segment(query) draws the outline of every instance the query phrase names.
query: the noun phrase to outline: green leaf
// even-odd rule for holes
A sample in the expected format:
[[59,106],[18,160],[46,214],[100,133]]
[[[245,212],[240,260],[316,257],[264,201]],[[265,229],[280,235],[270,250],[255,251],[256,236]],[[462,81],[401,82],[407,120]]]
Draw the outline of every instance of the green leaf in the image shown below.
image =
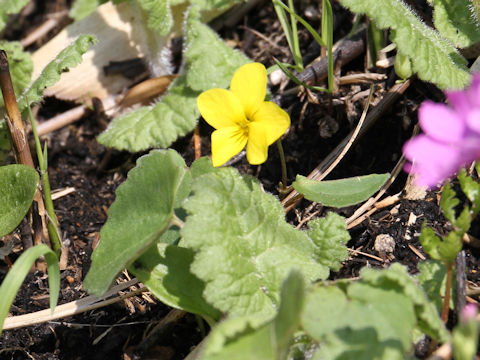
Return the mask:
[[139,258],[129,267],[129,270],[161,301],[166,305],[200,315],[208,319],[217,320],[220,318],[220,312],[204,301],[202,294],[205,286],[204,282],[191,273],[190,268],[195,253],[189,249],[160,243],[153,245]]
[[239,67],[251,61],[238,51],[233,49],[226,45],[218,35],[206,25],[198,21],[195,14],[192,11],[187,20],[187,25],[186,32],[187,40],[185,54],[187,60],[186,83],[192,90],[200,92],[212,88],[227,88],[234,73]]
[[14,14],[18,14],[22,9],[25,6],[29,3],[29,0],[0,0],[0,30],[3,30],[7,24],[9,15]]
[[[430,301],[434,303],[438,313],[441,312],[443,304],[443,298],[445,294],[446,278],[446,266],[440,260],[426,260],[428,261],[423,261],[418,264],[418,270],[421,272],[415,277],[424,290]],[[450,308],[454,309],[454,304],[453,297],[450,298]]]
[[443,212],[445,217],[453,224],[455,224],[456,217],[455,212],[455,208],[460,202],[456,197],[456,193],[451,187],[450,182],[447,181],[443,188],[440,202],[440,206]]
[[435,309],[409,275],[403,266],[394,263],[390,268],[382,270],[362,269],[360,281],[348,281],[337,287],[320,285],[307,295],[302,320],[303,329],[318,342],[322,342],[316,358],[329,359],[404,359],[412,348],[411,334],[415,327],[419,327],[437,340],[448,341],[448,334]]
[[469,318],[466,322],[460,321],[457,326],[453,330],[453,352],[455,360],[469,360],[474,359],[477,352],[478,344],[479,329],[480,325],[478,321],[474,318]]
[[391,40],[397,45],[398,52],[410,58],[413,71],[423,80],[432,82],[444,89],[461,89],[470,83],[470,75],[466,66],[466,61],[448,40],[422,22],[406,4],[403,0],[386,0],[382,1],[372,0],[341,0],[342,4],[354,12],[366,14],[375,21],[378,27],[382,29],[391,28]]
[[348,292],[344,293],[337,288],[328,288],[320,287],[307,297],[305,310],[302,319],[304,329],[316,340],[323,343],[318,353],[320,358],[331,359],[404,359],[406,352],[411,348],[410,340],[411,332],[415,325],[415,316],[413,306],[409,298],[404,294],[363,283],[353,283],[348,288]]
[[281,292],[280,305],[278,313],[273,322],[273,333],[272,340],[274,343],[273,347],[275,351],[277,359],[283,359],[287,358],[287,354],[295,333],[298,329],[300,324],[300,316],[304,308],[305,287],[302,275],[296,271],[292,271],[284,281]]
[[[22,94],[23,92],[30,83],[33,70],[33,63],[29,54],[23,51],[23,47],[20,42],[16,42],[0,41],[0,49],[6,51],[8,59],[10,73],[14,89],[16,95]],[[4,108],[3,96],[0,99],[0,107]],[[4,113],[5,109],[2,109],[2,113]]]
[[442,239],[438,236],[437,236],[433,230],[424,224],[422,228],[421,234],[419,239],[424,249],[432,259],[439,260],[447,264],[453,263],[458,253],[462,248],[462,242],[461,238],[463,233],[452,231]]
[[25,278],[30,271],[31,267],[40,256],[44,256],[47,263],[47,268],[49,277],[50,303],[50,308],[52,313],[57,304],[60,286],[60,273],[58,261],[56,255],[46,244],[41,244],[28,249],[21,254],[7,274],[0,287],[0,292],[2,295],[0,298],[0,336],[5,318],[8,313],[18,291]]
[[86,17],[96,10],[100,5],[108,1],[109,0],[75,0],[70,10],[69,15],[72,18],[76,21],[78,21]]
[[247,359],[264,360],[276,360],[275,353],[273,348],[271,339],[272,335],[271,324],[268,323],[257,329],[252,325],[252,318],[248,316],[229,318],[219,324],[213,329],[203,350],[201,360],[243,360]]
[[467,175],[465,169],[462,169],[458,176],[461,188],[463,192],[472,204],[472,210],[473,214],[477,214],[480,210],[480,183],[476,182],[472,177]]
[[160,147],[164,148],[170,146],[179,136],[183,136],[193,130],[200,115],[196,105],[196,100],[198,93],[191,90],[185,85],[185,75],[174,81],[171,86],[167,95],[163,97],[161,101],[154,106],[143,107],[116,118],[112,121],[106,131],[101,134],[98,138],[98,142],[106,146],[121,150],[136,152],[153,147]]
[[401,79],[406,79],[412,76],[412,66],[410,58],[406,56],[399,52],[399,53],[396,54],[394,67],[396,75]]
[[342,261],[348,258],[348,251],[345,245],[350,239],[350,235],[346,229],[345,219],[336,213],[329,212],[326,217],[313,220],[308,223],[309,229],[306,233],[317,246],[315,255],[319,263],[335,271],[339,271]]
[[167,35],[169,32],[173,24],[173,17],[170,8],[170,1],[166,0],[138,0],[138,3],[141,7],[148,15],[148,20],[147,24],[149,28],[157,32],[161,35]]
[[32,168],[22,165],[9,165],[0,167],[0,237],[9,233],[16,228],[26,214],[30,207],[37,189],[39,178],[38,173]]
[[320,181],[311,180],[301,175],[297,175],[296,180],[293,184],[294,189],[303,195],[309,200],[317,202],[327,206],[340,208],[356,204],[366,200],[382,187],[390,175],[388,173],[384,174],[373,174],[365,176],[356,177],[337,180],[324,181]]
[[470,46],[480,41],[480,27],[477,15],[472,6],[471,0],[433,0],[434,6],[433,19],[435,27],[440,33],[443,36],[449,40],[457,47],[461,47],[462,48]]
[[213,87],[227,87],[233,74],[237,68],[247,62],[246,58],[238,52],[230,48],[207,26],[199,22],[193,13],[187,18],[185,59],[186,63],[185,74],[175,80],[171,85],[167,94],[155,106],[145,107],[114,119],[107,130],[98,137],[98,141],[108,147],[135,152],[154,147],[169,147],[179,136],[183,136],[194,129],[200,114],[197,108],[196,99],[200,92]]
[[103,294],[120,271],[137,258],[160,237],[168,228],[174,215],[174,210],[182,199],[178,198],[188,193],[183,187],[188,186],[189,180],[184,161],[180,155],[172,150],[162,151],[156,150],[140,158],[136,167],[129,172],[127,180],[116,190],[116,199],[110,208],[108,220],[101,230],[100,235],[101,241],[92,256],[92,265],[83,285],[90,292],[96,294]]
[[91,45],[95,44],[96,40],[95,36],[91,35],[81,35],[76,39],[74,43],[70,45],[59,53],[56,58],[45,67],[40,75],[29,87],[18,100],[20,111],[22,111],[28,106],[27,99],[30,106],[31,105],[36,102],[41,101],[44,89],[58,82],[62,73],[65,72],[79,64],[82,60],[82,55],[88,50]]
[[434,339],[441,342],[447,342],[449,339],[449,335],[434,305],[426,296],[423,290],[408,273],[405,267],[395,262],[387,269],[380,271],[366,268],[362,269],[361,274],[362,279],[376,286],[390,286],[396,288],[396,291],[406,294],[413,303],[417,319],[417,326],[425,333]]
[[241,317],[234,317],[226,320],[213,329],[207,340],[202,358],[211,360],[216,359],[263,359],[268,360],[285,359],[294,335],[298,329],[304,301],[304,286],[301,274],[293,271],[284,281],[281,292],[281,301],[277,316],[270,322],[256,329],[249,316]]
[[265,193],[256,181],[249,177],[241,177],[233,168],[222,168],[194,179],[192,186],[194,193],[183,205],[189,214],[181,231],[183,238],[179,245],[193,249],[196,254],[190,270],[207,284],[204,293],[207,301],[220,310],[234,316],[252,315],[254,323],[262,323],[273,317],[279,304],[282,281],[292,269],[296,269],[302,272],[303,276],[310,281],[327,278],[329,272],[327,268],[316,261],[312,255],[317,250],[316,246],[305,233],[296,230],[284,220],[284,211],[280,203],[274,196]]

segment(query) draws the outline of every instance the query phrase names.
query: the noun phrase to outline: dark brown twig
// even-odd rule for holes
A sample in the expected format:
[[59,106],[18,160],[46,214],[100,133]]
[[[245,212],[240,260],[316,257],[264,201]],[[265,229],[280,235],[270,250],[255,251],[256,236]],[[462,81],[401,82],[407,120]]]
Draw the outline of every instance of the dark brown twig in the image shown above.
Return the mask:
[[[334,46],[333,59],[335,63],[340,62],[343,66],[362,54],[365,50],[365,41],[366,31],[364,27],[355,33],[351,38],[345,38],[337,42]],[[327,57],[323,57],[319,61],[315,62],[298,75],[298,79],[307,84],[308,85],[317,85],[328,76],[328,61]]]
[[[35,168],[26,135],[25,129],[17,102],[10,74],[7,55],[5,51],[0,50],[0,85],[6,109],[7,115],[5,118],[11,138],[14,152],[17,163],[19,163],[30,167]],[[42,227],[39,234],[37,229],[34,227],[34,239],[36,245],[44,239],[48,239],[45,215],[45,209],[43,199],[38,189],[33,200],[37,206],[33,206],[33,211],[37,211],[41,218]],[[24,247],[28,248],[28,243],[24,243]]]

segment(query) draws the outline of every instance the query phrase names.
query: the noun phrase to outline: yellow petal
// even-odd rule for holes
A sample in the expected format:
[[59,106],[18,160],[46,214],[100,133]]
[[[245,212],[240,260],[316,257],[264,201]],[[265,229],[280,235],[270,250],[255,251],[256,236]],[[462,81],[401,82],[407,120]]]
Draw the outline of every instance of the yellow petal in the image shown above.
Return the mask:
[[238,126],[230,126],[232,127],[227,127],[214,131],[211,136],[212,158],[213,166],[217,167],[222,165],[242,150],[247,142],[247,138],[246,131]]
[[259,63],[249,63],[239,68],[235,73],[232,79],[230,89],[240,100],[240,101],[243,106],[246,116],[250,119],[260,106],[265,99],[267,80],[267,74],[264,65]]
[[246,122],[245,114],[239,99],[230,91],[223,89],[210,89],[200,94],[197,99],[197,105],[202,116],[210,125],[216,129],[238,125]]
[[265,162],[268,156],[268,149],[267,136],[265,127],[261,124],[252,122],[253,123],[249,123],[248,141],[247,146],[247,159],[249,163],[253,165],[257,165]]
[[286,112],[273,102],[263,102],[262,104],[251,120],[255,123],[261,123],[264,127],[266,131],[267,140],[267,144],[270,145],[277,140],[286,132],[290,125],[290,118],[287,112]]

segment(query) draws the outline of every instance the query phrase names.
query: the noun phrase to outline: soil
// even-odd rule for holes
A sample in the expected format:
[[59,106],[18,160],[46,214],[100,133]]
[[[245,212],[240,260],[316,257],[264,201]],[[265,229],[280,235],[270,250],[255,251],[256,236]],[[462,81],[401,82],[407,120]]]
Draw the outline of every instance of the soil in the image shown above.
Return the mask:
[[[186,314],[156,334],[153,345],[146,346],[144,340],[150,336],[152,328],[172,310],[146,294],[142,294],[118,303],[57,321],[19,329],[4,331],[0,339],[0,359],[183,359],[208,332],[202,322],[191,314]],[[59,305],[88,296],[82,288],[82,281],[89,269],[92,250],[99,239],[99,231],[106,220],[109,207],[115,199],[115,189],[122,183],[140,155],[110,150],[97,143],[96,138],[103,130],[102,122],[92,111],[74,124],[45,136],[49,151],[49,172],[52,189],[74,187],[75,191],[54,201],[64,243],[68,248],[68,264],[61,274],[61,290]],[[283,141],[290,183],[297,174],[308,175],[354,128],[364,107],[367,95],[361,95],[362,91],[369,90],[370,84],[341,85],[331,98],[322,93],[313,95],[294,93],[272,86],[271,91],[275,99],[291,114],[292,126]],[[423,221],[442,234],[449,228],[439,209],[437,192],[428,192],[423,199],[407,200],[403,193],[398,202],[380,209],[360,224],[350,229],[351,240],[347,245],[352,251],[339,272],[331,274],[331,279],[356,277],[363,266],[384,267],[395,261],[404,264],[412,274],[417,272],[417,264],[425,255],[417,239]],[[442,93],[434,87],[413,78],[410,87],[355,144],[328,179],[391,172],[400,158],[402,146],[412,133],[418,105],[426,99],[442,100]],[[264,1],[244,16],[236,27],[220,29],[221,36],[254,60],[269,66],[274,64],[273,58],[292,63],[285,38],[270,1]],[[44,273],[38,270],[28,275],[11,309],[11,315],[31,313],[48,307],[48,282]],[[49,0],[32,2],[37,5],[14,19],[3,37],[9,40],[21,40],[53,12],[68,9],[71,1]],[[267,191],[278,194],[277,185],[281,177],[277,149],[272,145],[266,164],[251,167],[243,157],[233,165],[241,172],[256,176]],[[319,217],[332,209],[347,217],[358,208],[330,209],[302,200],[286,217],[295,226],[313,214]],[[472,286],[479,286],[479,250],[465,244],[466,278]],[[47,97],[37,113],[39,123],[76,105]],[[334,2],[335,25],[335,41],[351,30],[352,15]],[[372,67],[368,70],[386,75],[386,80],[375,83],[374,102],[378,102],[393,85],[395,78],[392,67],[385,69]],[[298,11],[315,28],[320,28],[319,1],[300,1]],[[305,61],[309,63],[320,54],[311,36],[300,28],[300,42]],[[189,134],[172,145],[190,163],[194,160],[193,134]],[[393,254],[380,254],[374,250],[375,238],[387,233],[396,241]],[[342,75],[365,72],[366,53],[340,69]],[[199,123],[203,155],[208,155],[211,129],[204,121]],[[401,172],[384,197],[403,192],[408,175]],[[29,51],[39,47],[69,22],[64,20],[60,26],[31,46]],[[13,262],[22,252],[22,242],[18,241],[9,259]],[[0,261],[0,281],[8,270],[8,263]],[[474,224],[471,235],[476,236],[480,231],[478,224]],[[125,273],[119,276],[118,282],[127,281],[129,275]],[[13,236],[19,238],[23,232],[21,225]],[[410,226],[411,213],[418,219]]]

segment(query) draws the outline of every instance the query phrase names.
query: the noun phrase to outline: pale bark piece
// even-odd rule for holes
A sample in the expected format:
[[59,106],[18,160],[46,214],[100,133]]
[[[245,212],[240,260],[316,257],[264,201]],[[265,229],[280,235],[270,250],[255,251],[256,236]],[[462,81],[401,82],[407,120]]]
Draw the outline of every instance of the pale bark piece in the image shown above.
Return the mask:
[[51,40],[33,54],[34,70],[33,79],[37,78],[45,66],[56,57],[59,52],[69,45],[81,34],[94,34],[99,42],[89,50],[83,57],[82,63],[62,75],[58,83],[46,89],[44,94],[67,100],[85,100],[92,97],[103,99],[112,94],[118,94],[132,84],[134,80],[118,75],[105,75],[103,69],[109,62],[126,60],[139,57],[144,58],[154,76],[169,74],[171,69],[167,47],[167,37],[156,35],[146,27],[145,14],[138,8],[126,3],[117,5],[107,2],[86,18],[70,25],[63,30]]

